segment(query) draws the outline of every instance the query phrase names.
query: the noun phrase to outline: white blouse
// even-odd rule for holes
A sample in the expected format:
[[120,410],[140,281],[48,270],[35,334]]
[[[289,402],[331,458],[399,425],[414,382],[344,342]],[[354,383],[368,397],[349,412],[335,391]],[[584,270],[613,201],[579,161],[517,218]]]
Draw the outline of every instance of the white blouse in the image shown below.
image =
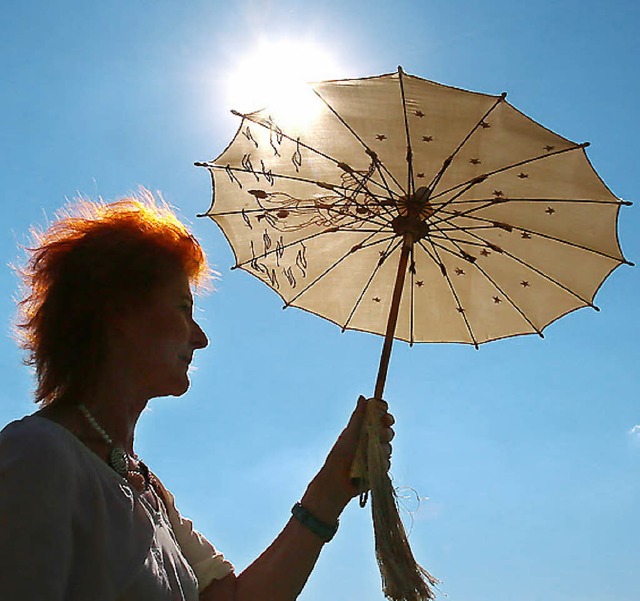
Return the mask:
[[223,578],[233,571],[233,567],[176,509],[173,496],[160,484],[159,490],[164,502],[157,499],[156,508],[65,428],[45,418],[33,415],[11,423],[0,434],[0,598],[21,601],[197,601],[199,592],[214,579]]

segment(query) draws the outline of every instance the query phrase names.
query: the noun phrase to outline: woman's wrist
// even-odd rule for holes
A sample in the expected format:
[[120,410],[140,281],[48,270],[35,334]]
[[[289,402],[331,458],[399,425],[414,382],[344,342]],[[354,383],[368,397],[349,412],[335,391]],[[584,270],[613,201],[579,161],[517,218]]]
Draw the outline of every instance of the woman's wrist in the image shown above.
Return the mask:
[[321,520],[307,509],[303,504],[298,502],[294,504],[291,511],[294,518],[315,535],[324,543],[330,542],[337,532],[339,525],[339,520],[329,523],[325,522]]

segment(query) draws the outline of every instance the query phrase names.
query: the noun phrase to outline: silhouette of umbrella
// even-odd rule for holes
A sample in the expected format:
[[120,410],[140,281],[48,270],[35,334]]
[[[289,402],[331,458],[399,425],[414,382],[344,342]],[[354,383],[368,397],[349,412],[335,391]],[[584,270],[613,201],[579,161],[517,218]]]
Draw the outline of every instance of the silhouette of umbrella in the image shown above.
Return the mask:
[[[312,83],[304,107],[268,108],[239,116],[242,122],[232,142],[216,160],[195,164],[209,169],[213,179],[213,202],[206,214],[219,225],[236,255],[236,267],[247,271],[275,290],[288,306],[300,307],[346,328],[384,335],[384,341],[374,398],[382,399],[394,337],[407,342],[460,342],[474,345],[510,336],[542,332],[551,322],[580,307],[594,307],[594,296],[605,278],[625,260],[617,240],[617,221],[622,202],[602,182],[586,156],[587,143],[574,143],[535,122],[506,102],[506,94],[495,96],[462,90],[408,75],[400,67],[397,73],[359,79]],[[430,592],[396,593],[382,567],[380,532],[375,533],[387,596],[394,599],[429,598]],[[377,487],[369,473],[374,513]]]

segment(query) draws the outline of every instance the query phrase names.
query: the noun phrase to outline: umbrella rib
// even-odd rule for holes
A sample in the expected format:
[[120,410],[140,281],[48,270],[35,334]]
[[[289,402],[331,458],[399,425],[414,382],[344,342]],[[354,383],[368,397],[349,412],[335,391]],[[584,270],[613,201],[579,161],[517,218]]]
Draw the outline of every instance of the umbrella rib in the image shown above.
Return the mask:
[[[344,204],[333,203],[335,204],[319,207],[316,204],[299,206],[288,210],[292,212],[299,209],[316,209],[321,208],[329,213],[333,213],[339,216],[352,217],[353,221],[347,225],[357,224],[365,222],[383,228],[390,226],[388,221],[377,220],[377,216],[385,219],[379,215],[372,217],[362,215],[354,216],[346,214],[339,209],[343,206],[348,206],[348,203]],[[249,214],[256,214],[262,215],[287,209],[286,207],[274,207],[270,208],[243,209],[232,211],[226,211],[215,213],[207,213],[201,216],[207,216],[211,218],[219,217],[236,216],[241,215],[243,218]],[[369,206],[380,206],[375,204]],[[360,205],[365,207],[368,205]]]
[[460,183],[445,190],[433,195],[431,199],[438,198],[472,182],[482,177],[482,181],[483,181],[494,175],[528,164],[572,151],[585,148],[590,145],[587,141],[586,143],[576,144],[573,146],[555,151],[550,151],[540,155],[511,164],[494,170]]
[[402,109],[405,129],[406,146],[407,178],[407,195],[408,197],[415,193],[415,186],[413,174],[413,153],[412,149],[407,111],[407,108],[403,77],[404,73],[402,68],[398,66],[398,78],[400,89],[402,105]]
[[[390,177],[393,182],[400,190],[404,192],[401,185],[390,170],[382,162],[376,152],[372,150],[358,134],[320,93],[314,88],[313,90],[316,95],[325,105],[328,109],[338,120],[354,137],[364,148],[366,154],[370,157],[381,180],[382,184],[378,182],[373,182],[378,186],[385,190],[389,198],[393,197],[394,193],[388,183],[385,174]],[[391,218],[395,217],[390,210],[383,205]],[[368,188],[367,192],[371,193]]]
[[[453,296],[456,302],[457,307],[456,308],[458,312],[462,317],[472,342],[475,348],[478,349],[479,345],[476,339],[464,309],[461,305],[460,301],[454,286],[441,259],[436,246],[430,238],[429,241],[437,258],[437,262]],[[430,254],[424,245],[422,239],[418,242],[421,247],[430,257]],[[446,251],[451,252],[451,251],[442,246],[441,248]]]
[[[320,188],[338,192],[349,191],[347,187],[340,185],[317,181],[298,176],[269,172],[271,177],[291,181],[295,181],[314,185]],[[233,172],[253,174],[259,184],[259,175],[263,172],[258,172],[254,169],[247,167],[233,167],[229,165],[224,166],[213,163],[208,163],[198,162],[194,165],[212,169],[224,170],[226,172]],[[393,196],[393,192],[391,192],[385,182],[384,185],[373,180],[369,177],[368,181],[375,185],[382,190],[381,196],[372,192],[366,188],[371,197],[376,199],[381,198],[386,199],[385,192],[390,196]],[[358,182],[361,186],[365,186],[364,182]],[[237,182],[239,187],[242,189],[242,184]],[[343,198],[348,198],[346,194],[342,194]],[[354,171],[351,175],[358,173]],[[201,214],[200,217],[206,214]],[[384,209],[389,212],[386,208]]]
[[[347,329],[349,324],[363,299],[372,282],[382,265],[384,261],[382,258],[377,264],[353,307],[346,321],[341,327],[343,332]],[[395,251],[402,242],[402,240],[398,240],[394,248],[392,250],[393,242],[392,238],[384,252],[385,254],[385,258]]]
[[444,161],[442,166],[439,171],[434,177],[429,185],[430,190],[435,191],[435,189],[458,153],[471,137],[485,121],[485,120],[498,105],[506,99],[506,93],[504,93],[497,97],[495,102],[477,123],[470,131],[450,156]]
[[[284,210],[291,210],[286,207],[279,207],[262,207],[251,209],[244,209],[224,211],[204,214],[198,216],[220,217],[227,216],[233,216],[245,214],[268,213]],[[336,207],[345,207],[349,205],[349,201],[332,203],[330,206],[320,208],[327,210]],[[309,204],[297,204],[295,208],[298,209],[313,209],[318,208],[317,203],[311,203]],[[365,203],[360,206],[366,207],[379,206],[373,203],[367,204]]]
[[[628,264],[629,262],[604,252],[548,234],[525,228],[501,222],[498,226],[495,221],[475,215],[471,215],[471,212],[484,208],[488,205],[485,205],[471,210],[460,215],[451,214],[451,218],[463,217],[484,223],[491,224],[481,228],[474,226],[466,227],[454,225],[450,220],[445,221],[444,219],[431,225],[436,227],[439,232],[443,233],[447,231],[462,231],[471,233],[471,230],[478,229],[503,229],[520,230],[521,232],[534,235],[578,249],[590,252],[605,258]],[[447,230],[438,226],[438,224],[443,222],[451,225],[451,229]]]
[[[428,222],[432,226],[445,222],[450,222],[452,218],[463,217],[477,218],[470,214],[494,205],[514,202],[517,203],[535,203],[546,204],[563,203],[596,204],[620,206],[627,206],[631,204],[625,201],[612,201],[592,199],[548,199],[534,198],[530,199],[522,198],[510,198],[498,197],[489,199],[466,199],[462,201],[466,204],[471,203],[482,203],[463,212],[449,211],[443,209],[452,202],[448,201],[434,208],[434,215],[441,213],[444,215],[437,220]],[[453,200],[456,200],[461,194],[457,194]],[[465,187],[465,191],[469,189]]]
[[[294,142],[298,145],[333,163],[339,168],[358,180],[359,173],[351,168],[349,165],[334,158],[318,149],[303,142],[298,138],[295,139],[284,132],[280,129],[280,135],[290,141]],[[348,125],[333,110],[325,101],[325,103],[332,111],[349,130],[363,145],[366,153],[369,157],[374,165],[378,164],[382,165],[377,155],[373,150],[369,149],[366,145]],[[256,118],[250,114],[243,114],[236,111],[232,111],[233,114],[267,129],[271,130],[271,126]],[[389,191],[385,180],[385,185],[375,182],[371,178],[371,173],[369,173],[365,181],[371,181],[379,187]],[[384,168],[394,181],[401,191],[403,187],[396,181],[392,174],[387,168],[383,166]],[[309,180],[302,178],[298,178],[302,181],[310,182]],[[364,186],[364,181],[359,183]],[[206,163],[200,166],[208,166]],[[249,169],[248,172],[254,172]]]
[[414,344],[415,340],[415,334],[414,330],[415,326],[415,277],[416,272],[415,259],[415,244],[412,244],[410,252],[410,265],[409,269],[410,277],[410,331],[409,344],[411,348]]
[[[434,215],[437,215],[442,212],[448,214],[445,210],[446,207],[453,203],[465,193],[475,185],[483,182],[485,178],[477,178],[472,180],[464,187],[455,194],[448,200],[436,208],[434,210]],[[443,220],[441,217],[440,221],[430,221],[428,225],[436,225]],[[496,201],[488,201],[485,205],[479,208],[484,208],[494,203]],[[472,210],[477,210],[479,209],[474,207]]]
[[[501,248],[502,253],[511,258],[525,267],[541,276],[545,279],[554,284],[577,299],[589,306],[597,310],[599,309],[591,302],[585,299],[576,292],[557,280],[521,258],[509,251]],[[473,232],[469,232],[470,235],[484,242],[484,239]]]
[[[343,229],[339,227],[331,227],[309,235],[288,243],[279,248],[277,247],[255,256],[232,267],[232,269],[236,269],[241,268],[255,260],[264,258],[279,251],[282,251],[295,245],[315,238],[325,234],[334,233],[339,231],[353,233],[357,233],[361,230]],[[367,230],[368,232],[379,233],[385,230],[381,229],[375,230]],[[351,225],[361,222],[354,219],[351,223],[346,225]]]
[[476,217],[471,214],[473,213],[498,203],[499,202],[494,199],[485,201],[482,205],[472,207],[463,212],[453,210],[447,211],[442,209],[450,203],[445,203],[434,210],[434,215],[441,213],[446,216],[440,216],[438,220],[430,221],[429,224],[430,227],[436,227],[442,223],[450,223],[452,219],[462,217],[468,217],[472,219]]
[[[316,95],[325,105],[329,110],[338,120],[354,137],[363,147],[365,152],[379,166],[379,171],[381,172],[380,167],[384,170],[398,188],[402,190],[402,186],[396,179],[392,172],[381,162],[376,152],[370,148],[360,136],[333,107],[325,97],[323,97],[317,89],[313,88],[313,90]],[[388,191],[390,191],[387,186]]]
[[[378,201],[377,203],[357,203],[362,206],[370,206],[381,208],[392,220],[394,216],[389,206],[395,206],[394,202],[387,200],[394,196],[382,174],[378,171],[383,181],[383,185],[369,178],[358,182],[359,186],[358,190],[352,190],[344,186],[311,180],[306,178],[290,175],[270,173],[270,177],[310,184],[314,185],[322,189],[330,190],[336,192],[339,196],[345,200],[346,206],[350,202],[354,202],[351,197],[356,195],[363,187],[369,197]],[[196,163],[197,166],[203,166],[209,169],[219,169],[228,172],[250,173],[259,180],[255,170],[247,167],[232,167],[228,165],[224,167],[220,165],[203,163]],[[383,190],[380,194],[372,192],[366,185],[365,181],[370,182]],[[211,213],[197,215],[200,217],[213,214]],[[212,213],[215,215],[223,215],[226,213]],[[240,188],[242,189],[242,184],[236,180]],[[383,195],[385,191],[387,196]],[[350,192],[350,196],[346,194]]]
[[371,234],[364,242],[351,249],[320,274],[299,292],[288,301],[285,304],[285,308],[292,305],[292,303],[299,299],[307,291],[319,281],[327,275],[352,254],[364,246],[375,234]]
[[[507,250],[500,248],[499,253],[507,256],[519,263],[528,269],[539,275],[543,278],[554,284],[577,299],[589,306],[597,310],[599,309],[591,302],[583,298],[576,292],[572,290],[554,278],[546,274],[536,267]],[[489,245],[490,243],[472,232],[468,232],[469,235]],[[463,249],[453,240],[447,237],[448,240],[462,253],[464,253]],[[475,260],[470,262],[476,266]],[[492,245],[495,251],[495,245]]]
[[[483,243],[471,240],[466,240],[457,238],[447,235],[446,230],[441,230],[443,231],[439,231],[440,236],[432,235],[431,234],[431,238],[435,240],[448,241],[452,243],[461,244],[465,244],[476,247],[481,248],[487,248],[487,243],[483,244]],[[460,231],[464,231],[473,236],[472,232],[465,230],[458,230]]]
[[[508,301],[534,331],[543,338],[543,332],[529,319],[525,313],[513,300],[491,277],[481,266],[474,262],[473,264],[482,274]],[[437,245],[443,250],[456,257],[461,258],[456,253],[442,245]],[[453,285],[447,273],[446,277],[451,287]],[[441,269],[444,275],[446,272],[441,263]]]
[[[544,204],[555,203],[566,203],[570,204],[574,203],[581,204],[596,204],[620,206],[632,206],[631,202],[618,199],[613,200],[601,199],[584,199],[541,198],[537,197],[535,198],[517,198],[509,197],[507,198],[503,198],[501,202],[526,203],[528,202]],[[485,203],[490,202],[496,204],[496,198],[484,198],[480,199],[465,199],[461,202],[468,203]]]
[[542,331],[529,319],[523,309],[521,309],[508,293],[506,293],[502,287],[497,284],[494,280],[481,266],[476,263],[474,265],[487,279],[507,300],[511,305],[521,316],[526,322],[540,337],[544,338]]
[[[378,159],[375,168],[384,186],[387,196],[379,196],[373,193],[365,186],[368,194],[377,200],[382,199],[382,202],[378,202],[378,204],[372,206],[379,206],[384,210],[390,219],[394,219],[396,217],[390,207],[396,208],[397,204],[390,199],[396,198],[400,198],[401,196],[391,190],[383,172],[380,168],[381,163]],[[378,182],[374,182],[378,187],[384,187]],[[397,183],[394,178],[394,182]]]

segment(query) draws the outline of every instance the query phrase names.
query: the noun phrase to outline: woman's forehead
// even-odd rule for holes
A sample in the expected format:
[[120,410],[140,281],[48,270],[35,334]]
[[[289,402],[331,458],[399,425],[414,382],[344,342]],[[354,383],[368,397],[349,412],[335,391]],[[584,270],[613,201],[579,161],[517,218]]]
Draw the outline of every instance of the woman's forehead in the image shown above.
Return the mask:
[[176,294],[192,299],[192,293],[189,279],[184,270],[172,269],[167,271],[159,281],[157,288],[158,290]]

